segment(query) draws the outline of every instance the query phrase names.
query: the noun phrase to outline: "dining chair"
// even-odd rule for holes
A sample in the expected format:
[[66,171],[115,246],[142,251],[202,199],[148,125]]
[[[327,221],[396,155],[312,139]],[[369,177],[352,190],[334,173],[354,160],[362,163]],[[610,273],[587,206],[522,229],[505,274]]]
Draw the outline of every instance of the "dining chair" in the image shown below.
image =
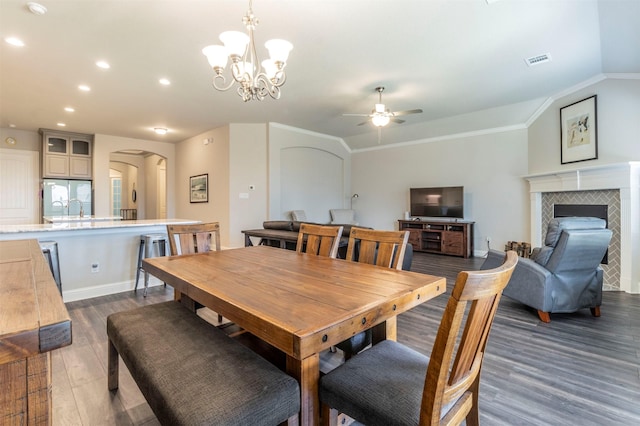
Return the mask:
[[[346,255],[346,260],[375,265],[395,269],[402,269],[403,261],[408,241],[409,231],[397,231],[375,230],[356,227],[352,227],[349,238]],[[344,352],[345,361],[361,351],[371,343],[371,330],[369,329],[335,345]]]
[[[171,256],[208,252],[212,250],[221,251],[220,238],[220,227],[218,222],[212,222],[210,223],[204,223],[180,225],[167,225],[167,231],[169,242]],[[218,322],[222,322],[223,318],[222,315],[218,314]],[[202,306],[196,303],[195,309]]]
[[343,226],[330,226],[301,223],[297,241],[296,250],[299,254],[303,252],[333,258],[337,257],[339,245],[343,230]]
[[429,357],[394,341],[385,340],[349,360],[321,378],[319,384],[322,425],[337,424],[338,413],[343,413],[361,423],[369,425],[458,425],[465,419],[468,426],[479,425],[478,395],[481,367],[490,330],[502,292],[508,283],[518,260],[517,254],[509,250],[502,265],[493,269],[460,272],[448,301]]

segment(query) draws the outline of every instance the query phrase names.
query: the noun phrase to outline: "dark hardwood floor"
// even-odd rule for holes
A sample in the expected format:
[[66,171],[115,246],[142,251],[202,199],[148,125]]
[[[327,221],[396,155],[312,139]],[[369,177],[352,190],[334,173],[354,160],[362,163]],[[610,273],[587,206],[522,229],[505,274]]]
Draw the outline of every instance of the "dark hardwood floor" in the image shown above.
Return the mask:
[[[640,296],[616,292],[604,292],[601,318],[593,318],[588,309],[572,314],[552,314],[552,322],[548,324],[539,321],[535,311],[505,297],[501,302],[489,341],[481,378],[480,397],[481,422],[485,425],[640,425]],[[53,425],[158,425],[157,421],[125,368],[121,365],[120,389],[116,394],[107,391],[106,358],[107,349],[106,318],[108,314],[137,306],[172,299],[173,289],[159,286],[150,288],[148,298],[129,292],[66,304],[73,322],[73,345],[53,352]],[[400,316],[398,322],[398,341],[429,355],[448,295],[443,295]],[[415,253],[412,270],[447,277],[449,291],[459,270],[477,270],[483,262],[482,258],[463,259],[454,257]]]

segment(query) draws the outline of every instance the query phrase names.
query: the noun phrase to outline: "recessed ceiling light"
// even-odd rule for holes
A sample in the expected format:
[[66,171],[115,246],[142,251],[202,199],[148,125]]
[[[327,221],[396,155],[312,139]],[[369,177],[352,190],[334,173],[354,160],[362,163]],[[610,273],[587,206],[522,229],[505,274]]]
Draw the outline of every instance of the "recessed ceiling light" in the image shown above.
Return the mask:
[[7,37],[3,40],[9,44],[18,47],[23,47],[25,46],[24,42],[16,37]]
[[28,8],[33,14],[38,15],[43,15],[47,12],[47,8],[44,6],[38,3],[34,2],[28,2],[27,5]]
[[67,125],[64,123],[60,122],[56,124],[58,125],[57,126],[61,127],[65,127]]
[[105,62],[107,61],[97,61],[96,64],[99,67],[103,69],[109,69],[110,67],[109,63]]
[[160,80],[159,78],[159,83],[163,85],[169,85],[171,84],[170,80],[169,80],[166,78],[161,78]]
[[154,128],[155,133],[161,135],[165,135],[168,131],[168,129],[164,128]]
[[15,128],[16,126],[16,125],[12,123],[13,124],[9,124],[10,129],[11,128]]
[[71,107],[65,107],[64,110],[68,112],[75,112],[75,109]]
[[78,88],[79,90],[88,92],[89,91],[92,89],[88,86],[86,85],[79,85]]

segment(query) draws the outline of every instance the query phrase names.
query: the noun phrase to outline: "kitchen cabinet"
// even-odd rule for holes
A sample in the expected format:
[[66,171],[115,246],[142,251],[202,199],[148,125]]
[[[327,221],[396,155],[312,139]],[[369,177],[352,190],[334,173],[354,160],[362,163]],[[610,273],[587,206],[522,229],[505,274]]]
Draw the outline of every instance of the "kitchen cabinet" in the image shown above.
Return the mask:
[[93,136],[89,135],[57,131],[53,130],[41,129],[43,148],[42,177],[51,178],[91,179],[92,175],[92,150]]

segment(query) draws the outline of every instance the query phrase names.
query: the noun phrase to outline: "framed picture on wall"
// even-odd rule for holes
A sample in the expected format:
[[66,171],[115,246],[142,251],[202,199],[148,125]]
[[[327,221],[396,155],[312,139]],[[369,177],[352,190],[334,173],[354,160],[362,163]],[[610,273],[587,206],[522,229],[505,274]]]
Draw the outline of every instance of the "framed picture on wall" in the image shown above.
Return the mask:
[[595,95],[564,107],[560,109],[561,137],[561,164],[597,159],[597,96]]
[[202,175],[190,176],[190,203],[204,203],[208,202],[208,174],[200,174]]

